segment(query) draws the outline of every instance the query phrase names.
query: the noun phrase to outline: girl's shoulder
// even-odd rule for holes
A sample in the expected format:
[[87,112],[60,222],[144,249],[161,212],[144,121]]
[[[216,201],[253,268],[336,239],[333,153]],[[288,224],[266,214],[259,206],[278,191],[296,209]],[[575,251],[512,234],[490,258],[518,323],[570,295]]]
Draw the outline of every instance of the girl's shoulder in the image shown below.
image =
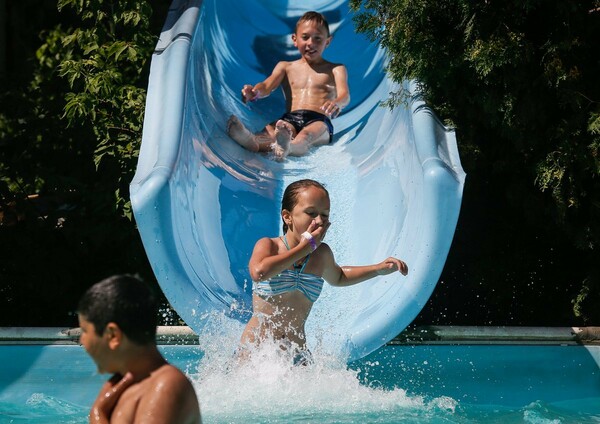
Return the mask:
[[319,246],[315,252],[313,252],[313,255],[318,255],[318,257],[323,259],[326,260],[334,260],[334,256],[332,251],[328,244],[322,242]]
[[311,253],[308,261],[307,272],[322,276],[326,271],[335,267],[335,259],[332,251],[330,247],[325,243],[321,243],[315,251]]
[[279,237],[263,237],[257,241],[255,245],[255,249],[259,248],[262,249],[268,249],[272,251],[276,251],[278,250],[280,241],[279,242]]

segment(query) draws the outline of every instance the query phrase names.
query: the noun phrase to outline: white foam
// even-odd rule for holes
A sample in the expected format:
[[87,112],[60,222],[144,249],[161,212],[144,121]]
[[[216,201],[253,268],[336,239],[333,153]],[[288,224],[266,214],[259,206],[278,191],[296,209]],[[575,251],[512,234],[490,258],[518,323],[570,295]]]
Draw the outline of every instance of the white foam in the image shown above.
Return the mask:
[[251,351],[248,359],[239,362],[234,355],[242,328],[217,317],[218,324],[211,326],[221,334],[217,337],[209,330],[200,335],[200,345],[205,354],[195,373],[189,373],[198,394],[204,420],[212,422],[276,422],[284,422],[291,417],[339,417],[349,413],[353,416],[363,414],[390,414],[399,410],[424,411],[433,409],[453,412],[457,402],[449,398],[440,398],[427,401],[419,396],[409,396],[403,388],[386,390],[361,384],[358,370],[349,369],[344,360],[313,350],[314,364],[307,366],[293,366],[290,353],[281,350],[277,343],[268,341],[262,343],[260,347]]

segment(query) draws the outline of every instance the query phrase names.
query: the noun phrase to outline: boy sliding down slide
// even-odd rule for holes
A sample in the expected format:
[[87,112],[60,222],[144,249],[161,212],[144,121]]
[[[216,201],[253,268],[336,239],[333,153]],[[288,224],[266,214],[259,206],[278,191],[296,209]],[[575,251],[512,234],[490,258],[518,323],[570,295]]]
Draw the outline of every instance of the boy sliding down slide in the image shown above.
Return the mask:
[[302,58],[290,62],[282,61],[277,64],[269,77],[256,85],[245,85],[242,89],[242,99],[244,103],[254,101],[269,96],[271,92],[281,85],[284,93],[287,112],[278,120],[265,126],[263,130],[256,134],[251,133],[235,115],[229,118],[227,130],[230,137],[246,149],[255,152],[272,152],[276,160],[282,160],[287,156],[301,156],[307,153],[310,147],[327,144],[332,141],[333,133],[332,119],[338,116],[343,108],[349,104],[350,97],[347,79],[347,71],[344,65],[328,62],[321,55],[332,39],[327,21],[322,14],[312,11],[304,14],[298,21],[292,39]]

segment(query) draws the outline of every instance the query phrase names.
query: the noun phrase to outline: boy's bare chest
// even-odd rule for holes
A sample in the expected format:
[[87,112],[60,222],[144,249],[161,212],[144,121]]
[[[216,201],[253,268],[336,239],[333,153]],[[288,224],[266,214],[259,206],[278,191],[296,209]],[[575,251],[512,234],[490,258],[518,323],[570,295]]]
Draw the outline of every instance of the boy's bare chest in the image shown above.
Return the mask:
[[289,83],[292,88],[301,89],[331,89],[334,85],[334,76],[331,67],[313,68],[307,65],[300,64],[288,67],[287,78]]

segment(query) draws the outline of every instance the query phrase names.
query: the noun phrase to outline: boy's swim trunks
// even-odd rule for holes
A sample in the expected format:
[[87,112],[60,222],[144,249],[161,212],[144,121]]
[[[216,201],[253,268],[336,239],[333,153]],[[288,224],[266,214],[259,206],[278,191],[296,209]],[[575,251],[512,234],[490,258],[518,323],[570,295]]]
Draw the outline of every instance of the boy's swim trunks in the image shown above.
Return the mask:
[[288,112],[283,115],[280,119],[284,120],[294,126],[296,133],[300,132],[301,130],[311,123],[318,121],[324,122],[327,125],[329,133],[329,142],[331,143],[333,139],[333,133],[334,129],[331,120],[325,115],[314,111],[308,110],[295,110],[297,111]]

